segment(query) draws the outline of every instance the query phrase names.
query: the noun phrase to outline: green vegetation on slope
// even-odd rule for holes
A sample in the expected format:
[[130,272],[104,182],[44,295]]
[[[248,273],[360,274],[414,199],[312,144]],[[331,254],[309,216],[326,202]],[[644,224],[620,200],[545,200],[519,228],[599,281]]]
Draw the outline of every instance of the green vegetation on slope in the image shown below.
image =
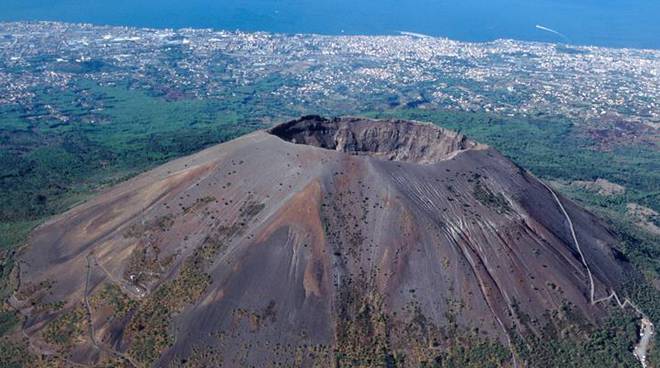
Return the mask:
[[528,336],[524,338],[517,336],[513,339],[518,358],[524,362],[524,366],[532,368],[555,367],[577,368],[618,367],[638,367],[639,363],[631,353],[633,345],[637,338],[637,330],[638,316],[613,308],[610,317],[598,327],[582,322],[570,306],[564,305],[558,310],[549,315],[548,322],[542,331],[542,336]]

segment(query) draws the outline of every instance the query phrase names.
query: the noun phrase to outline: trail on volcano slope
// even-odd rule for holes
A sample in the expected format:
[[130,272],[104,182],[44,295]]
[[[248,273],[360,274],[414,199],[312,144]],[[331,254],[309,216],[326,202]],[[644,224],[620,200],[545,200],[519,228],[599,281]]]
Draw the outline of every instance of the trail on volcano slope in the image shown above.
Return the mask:
[[584,266],[588,274],[590,291],[590,304],[595,305],[601,303],[610,303],[613,299],[622,310],[629,306],[638,314],[642,317],[640,323],[641,329],[639,342],[635,347],[633,353],[640,362],[644,368],[647,368],[646,357],[646,352],[651,341],[651,337],[654,332],[654,327],[652,323],[645,313],[640,308],[627,298],[621,300],[615,290],[612,290],[610,295],[597,299],[595,296],[595,286],[592,273],[588,265],[588,263],[578,241],[573,223],[569,215],[554,190],[541,180],[542,185],[552,194],[555,201],[558,205],[568,223],[572,238]]

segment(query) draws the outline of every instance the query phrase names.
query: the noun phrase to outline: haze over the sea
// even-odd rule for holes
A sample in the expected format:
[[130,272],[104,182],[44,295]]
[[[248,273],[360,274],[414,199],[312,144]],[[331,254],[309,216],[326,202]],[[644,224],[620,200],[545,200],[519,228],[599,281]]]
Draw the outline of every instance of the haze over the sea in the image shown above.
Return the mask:
[[593,45],[613,47],[648,48],[660,49],[660,0],[387,0],[336,0],[330,1],[306,0],[150,0],[1,0],[0,21],[43,20],[164,28],[179,28],[184,27],[292,33],[349,34],[395,34],[401,31],[445,37],[466,41],[487,41],[500,38]]

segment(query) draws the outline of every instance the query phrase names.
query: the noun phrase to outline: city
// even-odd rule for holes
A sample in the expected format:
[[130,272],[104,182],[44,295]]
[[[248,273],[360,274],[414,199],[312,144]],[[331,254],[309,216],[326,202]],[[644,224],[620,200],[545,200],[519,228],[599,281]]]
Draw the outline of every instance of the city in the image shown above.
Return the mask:
[[39,22],[37,23],[0,23],[0,105],[17,104],[29,110],[35,98],[35,89],[45,87],[65,90],[78,80],[89,79],[103,86],[126,82],[133,88],[158,92],[168,99],[221,98],[240,87],[253,87],[251,98],[272,101],[292,107],[303,106],[322,111],[359,110],[364,107],[428,106],[467,111],[482,111],[513,115],[547,114],[565,116],[593,126],[609,121],[640,124],[653,130],[660,127],[660,107],[656,99],[660,92],[660,51],[653,50],[617,49],[569,46],[502,40],[486,43],[464,43],[445,39],[410,36],[327,36],[232,32],[194,29],[162,30]]

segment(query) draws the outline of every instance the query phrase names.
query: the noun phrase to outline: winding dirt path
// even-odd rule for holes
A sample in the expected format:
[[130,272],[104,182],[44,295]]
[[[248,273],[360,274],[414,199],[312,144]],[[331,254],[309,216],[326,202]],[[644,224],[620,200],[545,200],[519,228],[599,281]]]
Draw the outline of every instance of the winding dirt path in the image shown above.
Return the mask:
[[95,330],[93,324],[93,318],[92,309],[88,299],[91,274],[93,264],[98,265],[93,254],[89,254],[86,258],[87,264],[87,271],[85,285],[84,302],[87,313],[89,326],[89,335],[91,343],[96,349],[121,359],[129,363],[134,368],[141,367],[131,357],[113,349],[107,348],[98,344],[95,337]]
[[637,314],[641,316],[640,329],[640,339],[638,343],[634,348],[633,353],[640,362],[643,368],[647,368],[646,355],[654,333],[654,326],[651,321],[640,308],[627,298],[621,299],[613,289],[608,296],[596,299],[595,294],[595,286],[592,273],[589,267],[585,256],[581,249],[572,220],[554,190],[544,182],[540,181],[545,188],[550,192],[561,210],[569,226],[573,241],[588,275],[590,291],[590,304],[595,305],[601,303],[610,303],[613,299],[622,310],[628,307],[632,307]]

